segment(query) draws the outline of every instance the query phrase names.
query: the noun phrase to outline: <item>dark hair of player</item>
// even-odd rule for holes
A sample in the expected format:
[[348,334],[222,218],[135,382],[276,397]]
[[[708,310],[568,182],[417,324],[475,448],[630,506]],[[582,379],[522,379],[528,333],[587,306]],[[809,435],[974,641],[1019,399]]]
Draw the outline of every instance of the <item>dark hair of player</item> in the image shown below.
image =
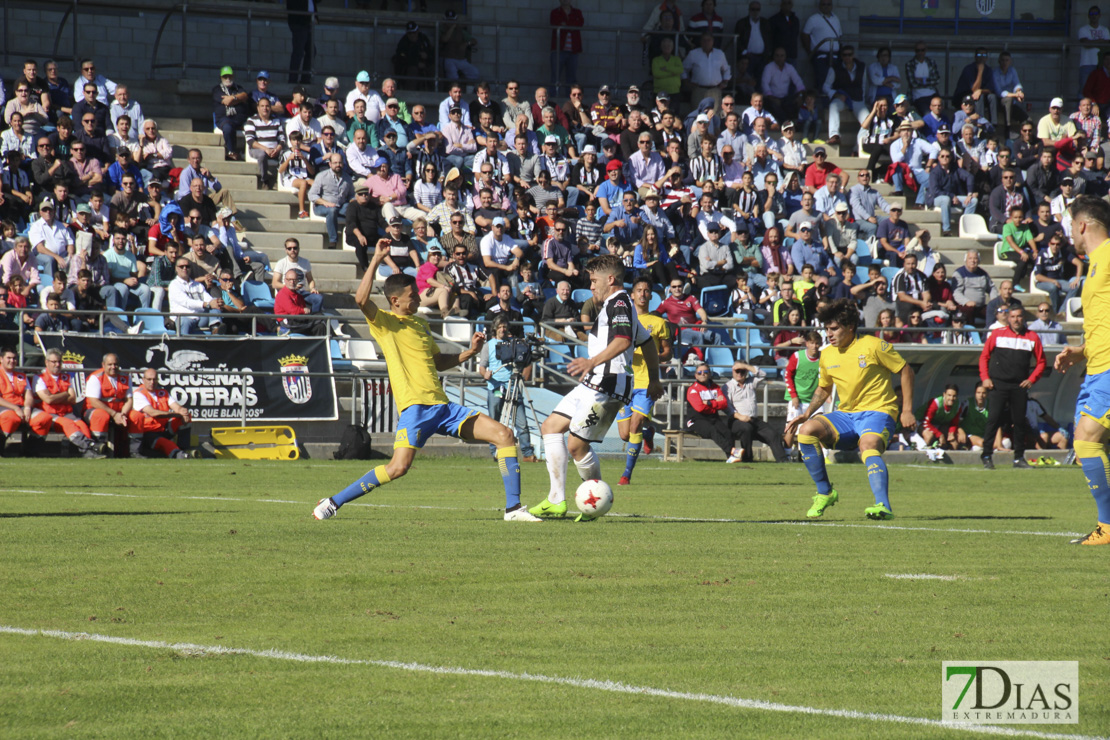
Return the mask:
[[832,302],[824,309],[817,314],[821,324],[827,324],[834,321],[842,327],[849,327],[854,330],[858,328],[860,320],[858,308],[854,302],[848,299],[839,299]]
[[402,273],[391,275],[385,279],[383,287],[383,294],[388,298],[400,296],[410,286],[416,286],[416,281],[415,277]]
[[625,267],[623,262],[619,256],[610,254],[593,257],[587,263],[585,269],[591,273],[597,273],[608,274],[618,278],[623,278]]

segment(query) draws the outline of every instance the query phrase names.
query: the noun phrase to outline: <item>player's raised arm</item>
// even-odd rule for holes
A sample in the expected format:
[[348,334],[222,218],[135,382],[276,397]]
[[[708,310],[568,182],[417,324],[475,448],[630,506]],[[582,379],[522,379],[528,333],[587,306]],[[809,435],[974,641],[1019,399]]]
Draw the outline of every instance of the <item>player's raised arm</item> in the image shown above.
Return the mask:
[[[371,299],[371,294],[375,275],[374,271],[367,270],[364,275],[360,284],[356,290],[355,297],[356,303],[359,307],[367,319],[373,321],[377,312],[377,306]],[[380,239],[377,244],[377,248],[388,247],[389,240],[385,239]]]
[[472,339],[470,348],[460,353],[438,353],[434,360],[436,368],[440,372],[448,370],[463,364],[474,356],[480,353],[486,339],[485,332],[476,332],[472,335]]

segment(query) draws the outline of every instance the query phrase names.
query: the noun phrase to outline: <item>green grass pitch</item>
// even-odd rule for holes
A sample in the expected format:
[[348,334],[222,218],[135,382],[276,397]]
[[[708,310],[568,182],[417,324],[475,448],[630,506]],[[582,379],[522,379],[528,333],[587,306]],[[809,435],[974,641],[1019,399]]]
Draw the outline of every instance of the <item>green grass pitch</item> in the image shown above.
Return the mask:
[[[665,464],[645,456],[608,517],[590,524],[502,522],[502,486],[493,460],[419,458],[410,475],[358,500],[325,523],[310,518],[314,503],[365,472],[368,464],[319,461],[293,463],[3,460],[0,494],[0,737],[10,738],[93,737],[373,737],[377,738],[792,737],[882,738],[973,737],[967,731],[899,720],[939,720],[942,660],[1078,660],[1080,675],[1079,725],[1013,726],[1034,732],[1094,736],[1110,733],[1110,548],[1069,546],[1069,535],[1093,529],[1095,507],[1078,468],[1021,471],[890,465],[894,521],[868,522],[862,511],[872,500],[862,465],[829,466],[841,500],[817,525],[804,522],[814,488],[802,465]],[[523,467],[524,501],[533,505],[547,493],[545,466]],[[615,482],[623,463],[606,459],[603,476]],[[73,639],[73,632],[137,642]],[[846,710],[846,717],[807,710]]]

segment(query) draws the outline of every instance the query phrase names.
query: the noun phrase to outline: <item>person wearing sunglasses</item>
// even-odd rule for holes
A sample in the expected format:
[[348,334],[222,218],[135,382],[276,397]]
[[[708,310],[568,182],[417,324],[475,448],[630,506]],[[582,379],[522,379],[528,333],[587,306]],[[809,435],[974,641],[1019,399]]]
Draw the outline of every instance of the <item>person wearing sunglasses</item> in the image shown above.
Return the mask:
[[[84,87],[89,82],[97,88],[96,99],[105,105],[114,97],[117,87],[116,83],[98,73],[95,61],[91,59],[83,59],[80,64],[80,75],[75,81],[73,87],[73,103],[83,99]],[[50,73],[50,62],[47,66],[48,77]]]

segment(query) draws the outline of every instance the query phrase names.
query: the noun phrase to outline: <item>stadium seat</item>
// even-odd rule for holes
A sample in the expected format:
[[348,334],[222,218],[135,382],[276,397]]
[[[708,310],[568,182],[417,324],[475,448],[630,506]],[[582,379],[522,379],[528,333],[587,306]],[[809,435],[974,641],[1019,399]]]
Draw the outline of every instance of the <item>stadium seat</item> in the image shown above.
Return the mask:
[[372,340],[364,339],[350,339],[347,343],[347,356],[354,366],[362,371],[374,370],[381,371],[386,369],[385,363],[379,357],[376,345]]
[[1066,300],[1066,318],[1067,322],[1083,323],[1083,319],[1082,315],[1078,313],[1081,309],[1081,297],[1074,297]]
[[881,273],[882,277],[887,280],[888,288],[892,289],[892,282],[894,277],[901,269],[897,267],[890,266],[888,267],[881,267]]
[[731,348],[710,345],[705,347],[705,357],[707,363],[716,375],[730,378],[732,365],[735,359]]
[[468,320],[456,317],[449,317],[444,320],[441,328],[442,336],[447,340],[456,342],[464,345],[469,346],[472,336],[474,332],[472,324]]
[[251,305],[259,308],[272,309],[274,306],[274,299],[270,292],[270,288],[264,283],[252,280],[244,280],[242,286],[243,298]]
[[576,289],[572,291],[571,296],[572,300],[577,303],[582,304],[593,296],[592,291],[588,289]]
[[649,312],[653,312],[660,306],[662,302],[662,298],[657,294],[653,292],[649,301]]
[[333,372],[354,372],[356,366],[343,355],[340,340],[333,338],[329,342],[330,353]]
[[547,364],[556,370],[565,371],[567,363],[572,355],[570,346],[566,344],[549,344],[546,345],[547,357]]
[[165,324],[164,317],[153,309],[149,308],[140,308],[135,311],[134,321],[138,325],[142,325],[141,334],[161,334],[169,332]]
[[[130,318],[122,309],[116,307],[106,306],[105,310],[118,315],[113,318],[118,318],[121,322],[128,326],[132,325]],[[125,330],[119,328],[109,321],[109,316],[105,315],[103,322],[103,333],[108,334],[122,334]]]
[[588,346],[585,344],[577,344],[573,345],[573,353],[575,358],[588,358],[589,356]]
[[704,288],[702,289],[699,297],[699,301],[709,316],[723,316],[728,312],[730,291],[728,287],[723,285]]
[[978,241],[991,242],[998,240],[998,235],[991,232],[984,218],[977,214],[963,214],[959,220],[959,237],[973,239]]
[[857,265],[862,268],[869,266],[875,259],[867,242],[862,239],[857,239],[855,254],[857,258]]

